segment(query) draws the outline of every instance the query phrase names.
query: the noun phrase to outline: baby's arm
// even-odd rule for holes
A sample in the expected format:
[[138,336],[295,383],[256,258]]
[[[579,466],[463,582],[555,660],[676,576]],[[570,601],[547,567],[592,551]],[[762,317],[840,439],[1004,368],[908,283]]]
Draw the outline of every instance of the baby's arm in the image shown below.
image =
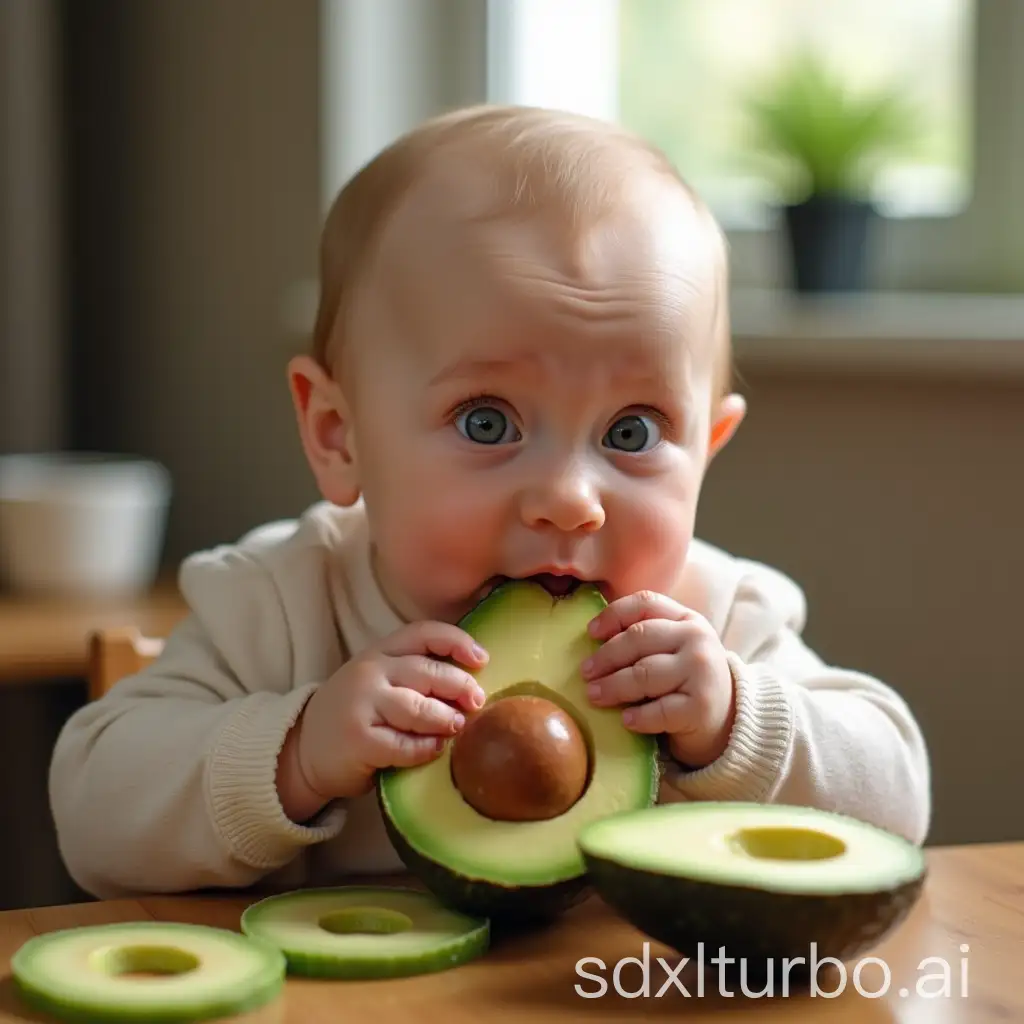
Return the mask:
[[249,885],[292,860],[302,849],[337,833],[345,818],[341,806],[330,807],[317,821],[299,824],[286,817],[275,788],[277,754],[318,680],[303,681],[294,689],[291,640],[281,602],[271,578],[255,559],[231,552],[213,565],[195,569],[202,583],[189,588],[189,567],[181,574],[192,613],[168,639],[163,655],[147,670],[121,682],[102,699],[83,707],[67,721],[54,750],[50,775],[50,796],[60,849],[70,874],[84,889],[102,898],[140,892]]
[[740,800],[804,805],[842,812],[923,844],[931,821],[930,763],[921,730],[905,701],[891,687],[864,673],[827,665],[800,637],[804,614],[803,597],[783,576],[762,568],[751,573],[741,587],[723,635],[736,686],[736,719],[727,750],[715,763],[693,773],[670,766],[665,779],[687,799]]

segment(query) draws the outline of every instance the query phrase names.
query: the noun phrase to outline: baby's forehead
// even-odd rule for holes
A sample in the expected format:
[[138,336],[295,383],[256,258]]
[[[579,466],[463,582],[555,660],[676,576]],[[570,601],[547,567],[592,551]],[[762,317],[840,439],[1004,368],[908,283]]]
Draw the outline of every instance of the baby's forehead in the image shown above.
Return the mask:
[[458,266],[465,280],[482,277],[515,279],[517,273],[548,273],[577,288],[646,289],[652,298],[667,288],[692,292],[715,288],[721,256],[714,227],[682,183],[646,157],[624,146],[571,147],[565,142],[526,150],[488,149],[485,140],[469,139],[429,158],[398,202],[380,240],[378,269],[389,275],[434,279],[448,266]]
[[509,202],[487,178],[454,170],[452,176],[424,180],[395,214],[371,286],[373,302],[403,353],[432,374],[450,364],[492,367],[471,379],[487,379],[490,372],[525,381],[570,374],[580,380],[611,367],[626,390],[638,373],[652,379],[692,356],[702,368],[710,352],[715,299],[715,272],[712,245],[684,194],[619,186],[589,204],[564,187]]
[[628,144],[615,138],[591,134],[580,139],[568,132],[544,134],[529,144],[509,145],[505,138],[493,139],[486,133],[465,136],[426,154],[411,176],[391,218],[391,226],[401,228],[417,222],[456,230],[498,224],[525,223],[546,224],[554,237],[575,237],[607,224],[651,231],[667,220],[687,219],[694,230],[706,227],[697,200],[671,167],[636,141]]
[[[714,220],[661,152],[613,126],[550,112],[499,109],[467,112],[434,121],[403,139],[366,167],[339,196],[325,225],[321,263],[321,298],[315,342],[330,358],[360,346],[357,341],[398,335],[422,344],[428,335],[450,333],[453,320],[486,325],[486,334],[510,312],[528,333],[531,320],[578,299],[584,318],[611,304],[629,308],[640,330],[670,331],[674,337],[704,338],[724,325],[720,314],[726,259],[724,243]],[[525,311],[520,299],[541,296]]]

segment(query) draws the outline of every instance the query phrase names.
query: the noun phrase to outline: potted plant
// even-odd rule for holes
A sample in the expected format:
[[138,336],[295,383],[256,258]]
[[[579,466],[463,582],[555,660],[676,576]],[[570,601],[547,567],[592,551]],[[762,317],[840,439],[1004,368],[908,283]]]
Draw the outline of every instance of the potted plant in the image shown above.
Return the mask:
[[810,52],[800,52],[745,105],[751,124],[756,155],[782,187],[786,231],[796,290],[804,292],[861,290],[865,285],[866,244],[872,220],[878,215],[871,199],[878,172],[886,158],[909,148],[917,133],[918,113],[896,86],[857,94],[826,63]]

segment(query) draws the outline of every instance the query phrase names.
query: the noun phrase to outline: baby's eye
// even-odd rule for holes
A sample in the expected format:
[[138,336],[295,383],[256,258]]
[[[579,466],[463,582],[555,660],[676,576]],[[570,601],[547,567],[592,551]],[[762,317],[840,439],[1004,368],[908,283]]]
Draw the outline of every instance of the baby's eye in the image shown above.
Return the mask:
[[603,442],[605,446],[626,452],[634,453],[644,450],[649,441],[655,446],[660,438],[658,426],[653,418],[636,415],[627,415],[616,421],[605,436]]
[[490,445],[521,439],[518,430],[503,412],[493,406],[481,405],[470,409],[460,414],[455,421],[457,427],[468,439],[477,443]]

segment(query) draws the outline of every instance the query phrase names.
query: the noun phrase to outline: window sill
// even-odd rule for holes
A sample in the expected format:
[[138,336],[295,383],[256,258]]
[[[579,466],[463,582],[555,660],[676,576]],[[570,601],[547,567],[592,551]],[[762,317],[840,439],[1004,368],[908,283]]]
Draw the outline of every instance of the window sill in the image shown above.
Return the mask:
[[735,289],[732,298],[732,330],[737,369],[788,372],[853,372],[999,376],[1024,375],[1024,295],[877,292],[855,295],[805,297],[781,290]]

